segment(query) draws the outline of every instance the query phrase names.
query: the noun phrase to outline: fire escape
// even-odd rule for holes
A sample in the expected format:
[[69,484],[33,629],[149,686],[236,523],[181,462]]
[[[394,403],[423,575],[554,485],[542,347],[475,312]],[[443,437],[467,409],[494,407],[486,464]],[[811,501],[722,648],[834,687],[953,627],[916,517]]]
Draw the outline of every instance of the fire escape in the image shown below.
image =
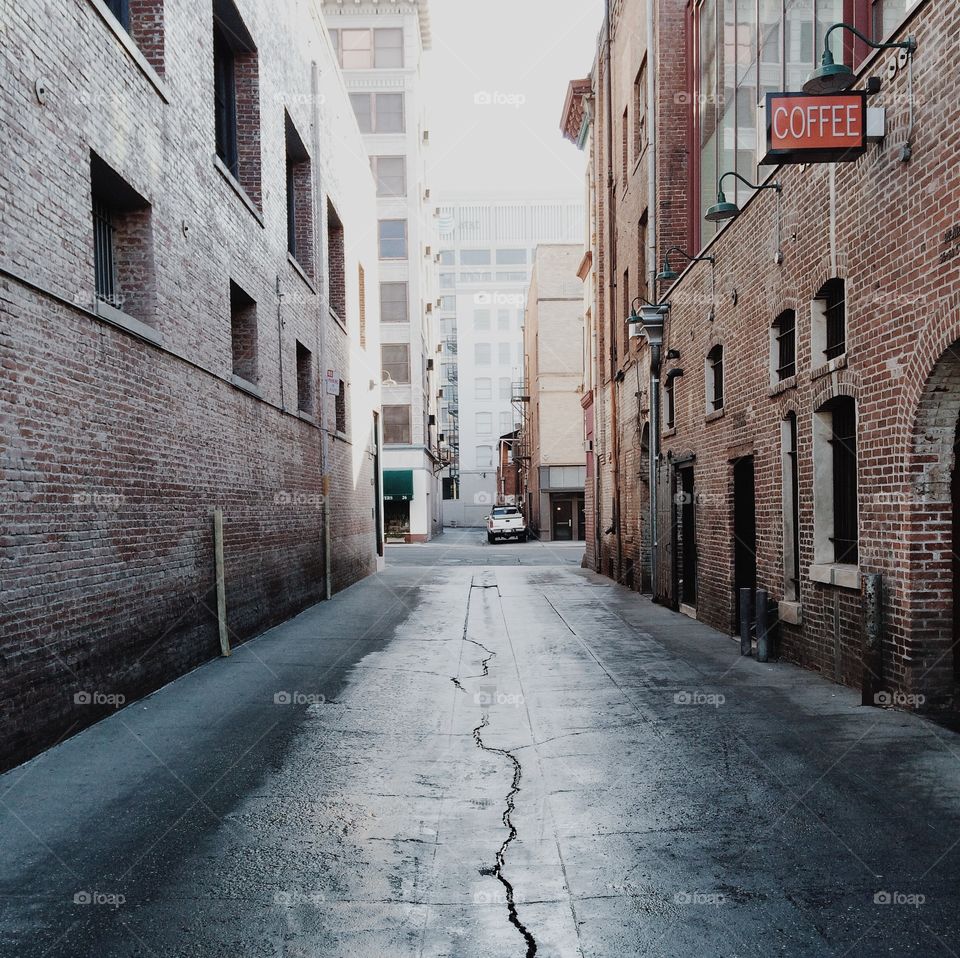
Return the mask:
[[518,499],[521,504],[526,505],[532,454],[530,428],[530,397],[525,380],[513,382],[511,388],[511,399],[518,436],[513,448],[513,453],[518,469]]
[[443,430],[443,458],[448,468],[448,475],[452,488],[452,498],[459,498],[460,461],[459,418],[459,396],[457,352],[457,338],[449,338],[443,341],[443,367],[442,390],[445,403],[446,419]]

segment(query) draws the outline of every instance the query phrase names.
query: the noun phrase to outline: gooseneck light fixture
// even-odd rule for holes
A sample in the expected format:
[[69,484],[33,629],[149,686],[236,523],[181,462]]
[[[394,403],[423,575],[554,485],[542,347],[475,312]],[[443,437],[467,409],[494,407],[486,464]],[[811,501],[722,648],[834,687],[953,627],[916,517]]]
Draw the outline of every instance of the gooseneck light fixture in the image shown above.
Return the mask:
[[712,255],[700,256],[693,256],[678,246],[673,246],[665,252],[662,270],[657,274],[656,279],[661,282],[671,282],[677,279],[679,275],[671,266],[669,262],[669,255],[674,252],[678,253],[684,257],[690,262],[706,261],[712,264],[716,261]]
[[870,47],[874,49],[905,49],[911,56],[917,48],[916,38],[910,34],[904,41],[886,42],[874,42],[850,24],[840,22],[829,26],[824,37],[824,48],[821,59],[821,66],[812,72],[802,87],[804,93],[817,95],[834,94],[849,89],[855,81],[855,76],[851,68],[844,64],[836,64],[828,42],[830,35],[834,30],[843,29],[848,30]]
[[738,215],[740,211],[736,203],[728,202],[722,189],[722,183],[725,178],[732,176],[738,179],[750,188],[755,190],[766,189],[773,189],[779,194],[783,188],[779,182],[760,184],[752,184],[742,176],[734,171],[727,171],[719,177],[717,187],[717,203],[709,208],[705,214],[705,219],[712,222],[717,222],[732,218]]

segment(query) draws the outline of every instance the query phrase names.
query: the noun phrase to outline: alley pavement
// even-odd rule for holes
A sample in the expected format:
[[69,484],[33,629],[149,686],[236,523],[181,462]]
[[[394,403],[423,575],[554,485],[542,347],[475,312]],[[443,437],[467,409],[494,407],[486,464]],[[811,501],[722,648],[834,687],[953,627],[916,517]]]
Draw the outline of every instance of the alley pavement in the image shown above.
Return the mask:
[[0,956],[360,958],[546,956],[948,956],[960,953],[960,744],[955,734],[903,711],[860,707],[858,694],[790,665],[740,658],[737,642],[580,568],[580,546],[534,542],[487,545],[482,530],[457,530],[426,545],[389,547],[386,570],[173,683],[0,778]]

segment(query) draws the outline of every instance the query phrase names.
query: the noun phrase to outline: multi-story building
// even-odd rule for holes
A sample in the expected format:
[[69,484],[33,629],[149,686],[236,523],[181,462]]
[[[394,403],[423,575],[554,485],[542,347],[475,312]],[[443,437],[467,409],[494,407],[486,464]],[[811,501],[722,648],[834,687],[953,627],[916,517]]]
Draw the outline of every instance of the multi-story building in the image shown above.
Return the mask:
[[513,452],[519,459],[523,504],[530,529],[542,540],[584,541],[586,533],[584,502],[585,466],[581,398],[584,392],[582,359],[584,327],[582,288],[578,273],[584,251],[579,244],[540,244],[536,248],[524,322],[525,384],[519,446]]
[[321,0],[377,186],[377,217],[370,227],[377,234],[380,274],[379,298],[381,319],[384,459],[384,519],[388,539],[395,541],[426,541],[443,527],[436,398],[439,336],[436,307],[435,204],[431,201],[426,166],[426,148],[429,142],[421,74],[423,54],[431,42],[428,0],[405,0],[389,3]]
[[444,520],[447,525],[482,526],[491,504],[498,500],[497,473],[500,437],[513,431],[523,416],[523,319],[535,248],[540,242],[570,242],[581,238],[584,206],[576,199],[496,200],[462,197],[441,203],[439,221],[440,263],[441,383],[440,424],[450,465],[444,475]]
[[0,764],[13,764],[224,650],[375,570],[379,540],[379,338],[375,191],[360,137],[317,4],[302,0],[277,6],[251,0],[210,0],[193,4],[84,2],[9,7],[2,29],[9,80],[1,95],[5,157],[0,170],[0,475],[4,496],[4,533],[0,558],[0,689],[5,705]]
[[[942,67],[960,30],[960,7],[923,0],[879,4],[868,1],[720,5],[712,0],[661,0],[653,5],[616,4],[603,31],[592,76],[573,85],[563,116],[565,134],[590,152],[594,232],[586,270],[595,286],[592,400],[585,403],[592,439],[594,548],[587,553],[595,568],[721,630],[735,632],[743,590],[752,607],[766,595],[780,655],[863,690],[866,701],[934,706],[955,702],[960,678],[960,570],[955,543],[960,533],[958,445],[960,302],[960,115],[956,75]],[[864,93],[829,100],[830,78]],[[776,100],[765,118],[766,95],[787,92],[807,99]],[[843,110],[848,127],[815,125]],[[826,49],[836,64],[818,73]],[[839,22],[852,23],[869,44]]]

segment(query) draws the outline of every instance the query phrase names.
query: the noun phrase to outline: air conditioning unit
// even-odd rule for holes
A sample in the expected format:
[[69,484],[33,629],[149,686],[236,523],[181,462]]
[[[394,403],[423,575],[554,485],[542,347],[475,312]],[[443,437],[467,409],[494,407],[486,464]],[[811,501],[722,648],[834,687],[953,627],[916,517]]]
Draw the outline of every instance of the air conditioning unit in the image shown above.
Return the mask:
[[431,314],[433,310],[433,304],[431,303],[427,303],[426,306],[426,312],[427,314]]
[[427,370],[430,371],[434,370],[434,362],[433,358],[428,358],[427,361]]
[[436,416],[433,414],[429,414],[428,421],[428,426],[436,426]]
[[588,453],[593,452],[593,440],[585,440],[583,444],[584,448],[584,451]]
[[431,189],[427,188],[424,193],[424,198],[425,200],[429,199],[431,194]]
[[429,130],[424,130],[423,132],[422,139],[424,143],[428,143],[430,135]]
[[429,258],[432,254],[432,250],[431,246],[426,246],[425,251],[425,255]]

